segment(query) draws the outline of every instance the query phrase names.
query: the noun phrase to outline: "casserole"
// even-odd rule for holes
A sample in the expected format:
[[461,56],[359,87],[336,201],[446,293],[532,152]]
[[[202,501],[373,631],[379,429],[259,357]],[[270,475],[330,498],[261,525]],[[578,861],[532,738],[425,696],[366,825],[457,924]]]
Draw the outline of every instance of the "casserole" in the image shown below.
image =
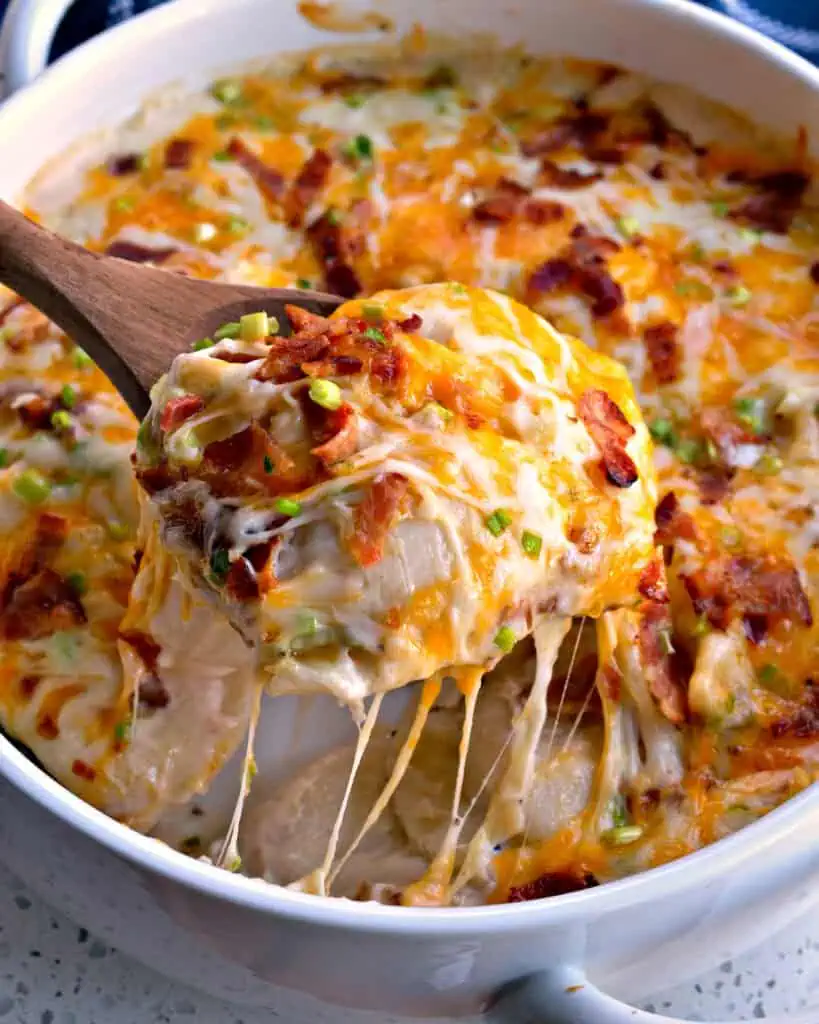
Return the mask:
[[[142,917],[145,926],[116,932],[116,943],[169,972],[228,996],[242,995],[307,1020],[316,1007],[292,993],[309,992],[329,1002],[404,1014],[473,1012],[500,986],[551,964],[554,968],[529,994],[548,1003],[552,1017],[568,1020],[634,1019],[586,986],[578,993],[568,966],[581,964],[607,983],[623,982],[625,964],[635,963],[659,982],[647,951],[666,961],[668,981],[696,969],[695,954],[719,928],[752,942],[748,918],[760,920],[759,905],[743,915],[748,894],[764,891],[782,915],[806,901],[817,864],[810,847],[817,816],[812,793],[803,795],[748,830],[686,860],[601,890],[513,908],[469,909],[447,918],[433,911],[394,912],[391,908],[306,903],[304,897],[213,873],[207,866],[186,862],[151,841],[129,833],[71,797],[5,744],[2,765],[8,779],[48,808],[46,816],[10,789],[2,818],[7,860],[39,888],[55,886],[93,928],[94,908],[76,903],[112,885],[95,908],[118,907],[109,923]],[[263,6],[246,0],[225,12],[216,4],[182,3],[146,17],[83,49],[6,107],[0,125],[19,150],[17,162],[3,171],[2,192],[12,198],[42,164],[89,128],[116,122],[152,88],[172,79],[183,66],[200,82],[219,65],[269,54],[286,37],[288,50],[316,45],[321,37],[292,10],[277,11],[275,23]],[[469,12],[470,28],[491,31],[508,43],[525,39],[530,47],[619,62],[655,76],[687,84],[790,132],[819,120],[815,72],[802,62],[742,29],[683,4],[622,2],[587,3],[580,23],[576,3],[551,3],[549,20],[540,9],[520,6],[502,19],[487,10]],[[436,9],[417,6],[412,15],[427,25],[454,32],[464,22],[464,8],[453,2]],[[185,947],[185,933],[194,933],[210,956],[207,967]],[[117,96],[106,94],[105,81],[117,69]],[[60,117],[46,122],[46,110],[58,95]],[[142,899],[126,908],[131,881]],[[18,4],[6,30],[11,33],[25,6]],[[12,80],[19,80],[21,63],[11,55]],[[98,931],[111,935],[105,921],[96,916]],[[91,833],[96,844],[76,832],[76,826]]]

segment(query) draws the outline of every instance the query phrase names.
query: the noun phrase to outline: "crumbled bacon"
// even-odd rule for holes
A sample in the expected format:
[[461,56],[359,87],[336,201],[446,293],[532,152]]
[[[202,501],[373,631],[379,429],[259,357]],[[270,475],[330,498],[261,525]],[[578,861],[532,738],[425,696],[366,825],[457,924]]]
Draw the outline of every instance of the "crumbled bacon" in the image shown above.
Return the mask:
[[571,190],[587,187],[602,179],[603,175],[600,171],[586,172],[571,168],[563,168],[550,160],[546,159],[541,162],[540,175],[541,184],[560,189]]
[[657,529],[655,535],[655,543],[670,547],[678,537],[692,541],[697,541],[696,525],[693,518],[682,510],[679,500],[673,490],[669,492],[662,497],[655,510],[655,522]]
[[144,665],[151,672],[156,672],[161,651],[160,645],[148,634],[138,630],[126,630],[119,633],[119,639],[133,649]]
[[174,484],[176,478],[166,463],[153,466],[137,466],[136,471],[136,476],[139,483],[148,495],[152,496],[168,488]]
[[422,317],[418,314],[412,314],[407,318],[399,322],[398,325],[399,330],[405,333],[413,333],[419,330],[423,323]]
[[32,430],[48,430],[51,425],[51,418],[53,414],[60,406],[59,399],[55,396],[51,396],[44,392],[32,394],[24,398],[20,397],[15,403],[15,409],[21,421]]
[[138,153],[125,153],[110,157],[106,165],[106,168],[109,174],[115,177],[123,176],[134,173],[140,169],[141,165],[141,155]]
[[590,300],[592,314],[598,318],[608,317],[625,304],[625,297],[621,287],[610,275],[605,262],[607,256],[619,250],[619,246],[614,240],[591,234],[581,225],[576,225],[571,234],[570,240],[557,255],[539,266],[531,274],[528,283],[528,290],[532,298],[566,287],[574,287]]
[[174,247],[150,247],[122,239],[118,239],[111,242],[106,248],[106,254],[113,257],[136,263],[152,263],[161,264],[179,251]]
[[361,292],[362,288],[361,283],[354,269],[347,264],[335,263],[325,269],[325,284],[328,291],[333,294],[346,298],[353,298]]
[[574,133],[572,126],[568,123],[560,122],[521,142],[521,153],[526,157],[532,158],[560,150],[573,139]]
[[696,573],[681,577],[697,614],[706,616],[712,627],[724,629],[736,618],[751,616],[762,616],[769,620],[782,619],[810,626],[813,620],[810,604],[802,586],[797,569],[772,555],[743,555],[739,556],[725,556],[707,561]]
[[609,481],[619,487],[629,487],[638,479],[636,466],[626,451],[626,442],[634,435],[634,429],[617,405],[606,392],[599,389],[589,389],[582,394],[577,404],[578,414],[601,453],[603,465]]
[[809,176],[800,170],[785,170],[760,176],[752,180],[752,184],[758,191],[729,213],[731,218],[755,227],[777,233],[786,233],[801,205],[803,196],[810,182]]
[[544,874],[532,881],[519,886],[510,887],[507,899],[511,903],[528,901],[562,895],[583,890],[594,887],[599,884],[593,875],[589,873],[582,874],[568,870],[561,872],[552,872]]
[[386,86],[386,80],[373,75],[358,75],[350,73],[343,73],[324,80],[320,85],[322,93],[339,93],[343,94],[361,92],[370,92]]
[[366,251],[366,232],[372,212],[371,204],[366,200],[359,200],[352,204],[349,210],[343,218],[335,211],[327,210],[307,227],[306,235],[317,259],[323,268],[325,285],[328,290],[345,298],[351,298],[360,292],[361,286],[351,262]]
[[395,473],[383,475],[371,484],[364,498],[355,511],[353,533],[350,539],[350,546],[353,556],[361,567],[373,565],[381,559],[386,538],[397,517],[409,491],[409,482],[405,477]]
[[638,584],[638,590],[641,595],[650,601],[662,604],[667,603],[669,599],[665,575],[664,565],[661,559],[655,558],[645,566],[641,574]]
[[324,466],[328,467],[354,454],[357,449],[359,433],[358,421],[353,407],[345,403],[336,410],[326,412],[322,433],[329,436],[311,450],[312,454],[321,461]]
[[326,184],[329,177],[332,161],[330,154],[321,149],[316,149],[305,163],[284,198],[284,208],[288,226],[295,228],[300,227],[309,208]]
[[266,200],[272,203],[279,202],[285,190],[285,179],[276,169],[269,166],[251,149],[238,137],[234,136],[230,140],[227,147],[227,151],[250,176]]
[[72,773],[78,777],[86,781],[93,781],[96,777],[96,770],[85,762],[79,759],[75,759],[72,764]]
[[195,148],[195,144],[192,140],[181,138],[173,138],[165,145],[164,160],[164,164],[167,169],[189,169]]
[[[819,261],[812,263],[809,269],[809,274],[811,281],[815,284],[819,285]],[[2,317],[0,317],[0,323],[2,323]]]
[[3,608],[0,614],[0,629],[7,640],[30,640],[39,639],[59,631],[69,630],[86,622],[86,615],[82,604],[74,588],[56,572],[48,567],[35,572],[23,582],[6,589]]
[[300,468],[286,451],[256,421],[246,428],[223,440],[211,443],[205,448],[199,474],[200,478],[208,483],[216,496],[233,496],[263,494],[275,495],[299,490],[311,482],[313,475],[307,467]]
[[561,220],[566,211],[562,204],[544,200],[534,200],[530,198],[531,190],[509,178],[501,177],[488,195],[472,209],[472,218],[479,223],[507,223],[520,216],[531,223],[541,225]]
[[255,600],[259,597],[260,590],[256,574],[246,558],[240,557],[231,562],[225,581],[225,586],[227,591],[233,599],[243,602]]
[[523,206],[523,216],[525,220],[534,225],[542,226],[562,220],[566,214],[567,208],[557,201],[529,199]]
[[160,419],[160,426],[163,432],[174,430],[187,420],[203,409],[205,404],[202,397],[194,394],[186,394],[169,400],[163,409]]
[[167,707],[170,702],[170,695],[158,675],[154,673],[149,673],[140,679],[138,704],[140,709],[158,710]]
[[718,465],[714,465],[703,468],[697,472],[697,485],[704,505],[713,505],[719,503],[730,491],[735,472],[734,468]]
[[643,339],[655,379],[660,384],[668,384],[679,378],[681,355],[677,339],[678,327],[667,320],[647,327],[644,331]]
[[676,725],[682,725],[686,719],[687,709],[686,691],[671,654],[671,631],[672,627],[670,611],[666,604],[647,601],[640,607],[640,624],[638,634],[639,651],[649,691],[666,719]]

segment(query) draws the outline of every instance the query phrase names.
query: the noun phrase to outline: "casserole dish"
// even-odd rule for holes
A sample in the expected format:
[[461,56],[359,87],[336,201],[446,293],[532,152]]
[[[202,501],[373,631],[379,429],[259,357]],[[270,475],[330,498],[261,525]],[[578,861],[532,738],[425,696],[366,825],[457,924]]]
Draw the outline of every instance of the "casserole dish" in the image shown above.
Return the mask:
[[[495,1012],[516,1021],[531,1012],[551,1020],[610,1024],[651,1019],[601,994],[584,976],[617,993],[679,981],[702,965],[737,951],[808,905],[819,865],[814,836],[819,819],[816,795],[809,791],[740,833],[677,863],[602,888],[520,906],[471,908],[454,913],[322,901],[216,871],[123,828],[65,791],[4,740],[0,752],[4,784],[0,832],[3,857],[33,886],[117,945],[161,970],[227,998],[257,1003],[299,1020],[319,1019],[322,1003],[414,1017],[475,1014],[509,984],[536,975],[519,992],[503,994]],[[410,18],[398,5],[384,7],[403,31],[415,21],[450,34],[468,27],[529,48],[615,62],[693,88],[789,133],[819,127],[819,76],[809,65],[741,27],[684,3],[629,0],[584,0],[581,19],[574,0],[491,9],[453,2],[415,5]],[[3,107],[0,129],[15,160],[3,165],[0,191],[12,199],[43,164],[90,130],[114,125],[156,88],[182,76],[201,85],[220,69],[282,50],[300,50],[338,39],[315,29],[289,4],[273,13],[264,3],[245,0],[231,5],[181,0],[83,47]],[[2,38],[11,87],[27,84],[47,48],[49,7],[17,3],[10,15]]]

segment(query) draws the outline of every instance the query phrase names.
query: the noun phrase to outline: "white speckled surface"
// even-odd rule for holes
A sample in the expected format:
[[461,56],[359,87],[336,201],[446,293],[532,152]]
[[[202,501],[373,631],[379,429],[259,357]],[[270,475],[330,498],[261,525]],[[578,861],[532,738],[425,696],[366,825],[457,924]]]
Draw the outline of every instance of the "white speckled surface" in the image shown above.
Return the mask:
[[[182,1024],[194,1020],[199,1024],[264,1024],[274,1018],[270,1012],[232,1006],[170,981],[125,957],[61,915],[54,913],[4,868],[0,866],[0,1024]],[[644,1007],[696,1021],[721,1020],[755,1020],[764,1016],[802,1009],[819,1001],[819,920],[807,918],[774,937],[753,954],[720,964],[693,983],[640,1000]],[[344,1024],[342,1015],[333,1015],[331,1024]]]

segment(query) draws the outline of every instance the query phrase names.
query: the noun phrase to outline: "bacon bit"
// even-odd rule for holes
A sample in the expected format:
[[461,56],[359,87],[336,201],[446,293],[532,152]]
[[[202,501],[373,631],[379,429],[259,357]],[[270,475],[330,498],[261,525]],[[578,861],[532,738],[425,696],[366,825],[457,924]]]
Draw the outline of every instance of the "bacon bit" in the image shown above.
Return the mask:
[[769,435],[756,434],[736,419],[730,410],[723,407],[710,407],[701,411],[700,420],[704,433],[716,446],[722,458],[728,463],[732,462],[735,456],[737,446],[746,443],[758,442],[762,438]]
[[370,366],[370,372],[373,377],[378,380],[386,387],[395,387],[406,374],[408,369],[408,360],[404,351],[398,347],[393,347],[383,352],[376,353],[372,359]]
[[124,176],[139,171],[141,164],[141,155],[138,153],[129,153],[112,156],[107,162],[106,167],[109,174],[115,177]]
[[819,733],[819,692],[814,681],[808,677],[805,681],[805,696],[807,703],[793,712],[789,717],[773,723],[770,728],[771,735],[774,739],[789,735],[799,739],[814,739]]
[[22,678],[20,682],[20,689],[22,696],[26,699],[30,699],[34,694],[42,681],[42,678],[35,675],[27,675]]
[[303,334],[300,332],[289,337],[278,337],[273,340],[263,364],[256,373],[256,379],[263,381],[270,380],[281,383],[297,380],[304,376],[302,364],[311,364],[324,357],[330,352],[330,343],[328,337],[314,334],[310,331]]
[[758,228],[778,233],[786,233],[789,229],[794,216],[800,208],[803,196],[810,183],[810,176],[799,170],[785,170],[756,177],[751,183],[759,190],[759,194],[749,197],[738,207],[728,213],[731,218]]
[[522,902],[558,896],[591,888],[599,884],[594,876],[589,873],[578,874],[568,870],[564,872],[552,872],[542,875],[536,879],[523,885],[510,887],[507,901],[511,903]]
[[325,422],[324,433],[330,435],[322,443],[311,449],[311,453],[327,468],[340,461],[349,457],[356,452],[358,446],[359,430],[358,420],[353,407],[345,403],[339,409],[327,412]]
[[[248,427],[226,439],[209,444],[204,451],[199,477],[209,484],[217,496],[251,495],[261,493],[275,495],[302,488],[310,482],[308,473],[300,471],[291,457],[258,423],[253,422]],[[267,458],[273,466],[273,473],[266,473],[264,467]]]
[[258,599],[260,593],[258,581],[255,573],[245,557],[236,558],[231,564],[225,582],[226,589],[232,598],[241,602],[252,601]]
[[[819,262],[814,262],[809,269],[809,274],[811,281],[815,284],[819,285]],[[0,323],[2,323],[2,317],[0,317]]]
[[800,622],[806,626],[812,625],[813,619],[809,601],[804,591],[796,569],[773,556],[765,555],[758,556],[742,555],[712,559],[694,574],[681,577],[697,614],[706,616],[711,625],[724,630],[734,618],[752,616],[759,616],[769,620],[781,619]]
[[332,160],[330,154],[321,149],[316,149],[305,163],[285,196],[284,207],[287,223],[292,228],[300,227],[309,208],[328,181]]
[[730,491],[732,481],[735,475],[735,470],[729,467],[713,466],[699,471],[697,475],[697,485],[704,505],[713,505],[719,503]]
[[648,688],[664,717],[673,724],[680,726],[685,722],[687,713],[687,699],[685,687],[677,672],[668,648],[672,625],[670,612],[666,604],[650,602],[641,605],[640,624],[638,634],[638,642]]
[[347,298],[355,297],[361,290],[361,284],[351,264],[352,260],[366,251],[366,230],[372,211],[370,201],[362,200],[354,203],[342,221],[328,210],[308,226],[306,235],[319,263],[323,267],[325,285],[329,291]]
[[669,491],[660,501],[655,510],[655,522],[657,529],[655,536],[655,543],[670,547],[678,537],[694,542],[698,540],[698,536],[694,519],[687,513],[683,512],[679,500],[673,490]]
[[157,674],[152,673],[140,679],[139,690],[139,705],[140,709],[158,710],[167,707],[170,702],[170,696]]
[[594,524],[586,523],[571,523],[567,529],[567,539],[576,546],[579,551],[584,554],[590,554],[596,549],[600,542],[600,533],[598,528]]
[[37,734],[43,739],[52,740],[56,739],[59,735],[59,728],[53,716],[46,712],[38,716],[36,727]]
[[627,155],[625,147],[619,144],[590,146],[586,150],[585,154],[590,161],[601,164],[615,166],[624,163]]
[[156,673],[158,665],[158,660],[161,653],[161,646],[149,635],[139,630],[127,630],[119,633],[119,639],[133,649],[148,671]]
[[615,402],[610,398],[606,392],[598,389],[589,389],[582,394],[577,404],[578,414],[590,435],[601,452],[603,467],[610,482],[619,487],[630,487],[638,478],[637,468],[625,449],[626,443],[633,435],[635,431]]
[[668,603],[669,599],[664,565],[661,559],[655,558],[652,562],[648,563],[642,572],[638,584],[638,591],[642,596],[651,601],[660,604]]
[[659,384],[668,384],[678,379],[680,368],[680,353],[677,339],[678,329],[676,325],[668,321],[664,321],[646,328],[643,334],[643,338],[655,378]]
[[149,247],[122,239],[111,242],[105,249],[106,255],[136,263],[150,263],[161,264],[180,251],[174,247]]
[[372,482],[363,500],[355,511],[353,535],[350,539],[350,547],[354,558],[360,566],[365,567],[375,564],[381,559],[386,538],[396,519],[409,492],[409,481],[399,474],[387,474]]
[[135,471],[138,482],[147,493],[152,496],[170,487],[176,482],[176,478],[167,464],[163,463],[157,466],[137,467]]
[[566,214],[567,208],[559,202],[547,200],[529,200],[523,204],[523,216],[528,222],[538,226],[542,226],[562,220]]
[[666,180],[667,174],[666,165],[661,161],[657,161],[649,171],[650,177],[655,180]]
[[751,615],[747,615],[743,617],[743,632],[748,639],[754,646],[758,646],[766,639],[768,632],[768,623],[765,616]]
[[75,759],[72,764],[72,773],[78,777],[90,782],[96,778],[96,770],[85,762],[79,759]]
[[597,319],[609,316],[624,305],[625,297],[619,284],[611,277],[605,264],[605,257],[619,250],[620,246],[611,239],[590,234],[583,225],[579,224],[572,229],[570,242],[554,257],[535,269],[528,282],[528,290],[532,297],[557,290],[564,287],[573,286],[591,300],[591,312]]
[[239,138],[235,136],[230,139],[226,148],[228,152],[247,173],[253,180],[266,200],[271,203],[275,203],[279,201],[285,191],[285,179],[276,169],[269,166],[251,149]]
[[54,396],[49,396],[43,392],[32,396],[16,406],[17,413],[21,421],[32,430],[49,430],[51,426],[51,418],[53,414],[59,407],[59,400]]
[[328,79],[320,84],[321,93],[342,93],[371,92],[387,86],[386,80],[372,75],[361,76],[353,74],[344,73]]
[[542,184],[552,187],[568,190],[573,190],[587,187],[603,178],[603,174],[599,171],[585,172],[569,168],[563,168],[550,160],[542,160],[539,178]]
[[87,620],[83,606],[73,587],[52,569],[44,568],[36,572],[26,581],[12,587],[11,592],[4,595],[5,606],[0,614],[0,629],[7,640],[35,640],[84,624]]
[[205,404],[203,398],[197,395],[189,394],[170,399],[163,409],[160,420],[160,427],[163,432],[168,432],[177,428],[187,420],[203,409]]
[[164,164],[166,169],[188,169],[191,163],[195,147],[194,141],[182,138],[173,138],[166,144],[164,156]]
[[405,333],[413,333],[419,330],[423,324],[422,317],[418,314],[412,314],[412,315],[398,323],[398,329]]

